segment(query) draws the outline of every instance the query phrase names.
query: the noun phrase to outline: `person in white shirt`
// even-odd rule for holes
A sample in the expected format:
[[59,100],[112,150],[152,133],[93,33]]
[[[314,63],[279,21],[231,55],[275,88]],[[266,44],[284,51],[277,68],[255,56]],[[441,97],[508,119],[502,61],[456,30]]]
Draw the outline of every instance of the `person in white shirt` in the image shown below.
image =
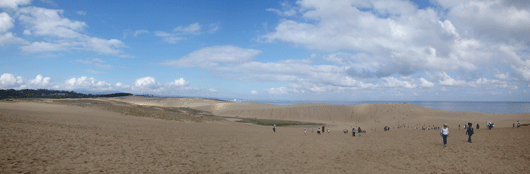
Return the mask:
[[444,147],[446,147],[447,143],[448,131],[449,133],[447,124],[444,124],[443,128],[440,130],[440,134],[443,138]]

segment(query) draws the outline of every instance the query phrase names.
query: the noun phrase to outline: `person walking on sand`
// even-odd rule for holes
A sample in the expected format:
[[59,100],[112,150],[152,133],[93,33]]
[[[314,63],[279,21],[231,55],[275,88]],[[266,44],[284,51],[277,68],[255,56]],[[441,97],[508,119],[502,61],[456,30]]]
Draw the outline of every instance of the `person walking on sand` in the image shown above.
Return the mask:
[[466,132],[466,136],[467,135],[469,136],[468,141],[470,143],[472,143],[471,137],[474,133],[473,126],[472,128],[472,123],[468,123],[469,126]]
[[354,127],[353,129],[352,127],[352,134],[354,138],[356,133],[355,128]]
[[444,147],[446,147],[447,143],[448,131],[449,133],[447,124],[444,124],[443,128],[440,130],[440,135],[441,135],[443,139]]
[[513,128],[515,128],[515,123],[513,123]]
[[520,123],[518,119],[517,124],[517,128],[521,127],[520,126]]
[[458,129],[460,130],[461,125],[459,123]]
[[275,123],[273,126],[273,132],[275,132]]
[[306,135],[307,131],[306,133],[306,128],[304,128],[304,135]]
[[314,132],[313,129],[312,127],[312,132]]

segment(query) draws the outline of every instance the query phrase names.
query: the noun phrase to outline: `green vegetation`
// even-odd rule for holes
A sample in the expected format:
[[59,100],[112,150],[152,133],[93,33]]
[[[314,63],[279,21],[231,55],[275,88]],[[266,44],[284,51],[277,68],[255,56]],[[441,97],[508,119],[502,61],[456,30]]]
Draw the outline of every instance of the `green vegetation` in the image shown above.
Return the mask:
[[247,118],[237,118],[241,120],[239,120],[235,122],[246,123],[250,123],[258,125],[268,126],[272,126],[275,124],[279,127],[284,126],[303,125],[323,125],[320,123],[302,122],[297,121],[279,120],[265,119]]
[[220,117],[215,116],[210,113],[205,111],[201,111],[188,108],[170,107],[144,106],[139,105],[135,105],[123,102],[115,101],[106,101],[87,99],[58,99],[56,100],[51,100],[55,103],[73,106],[94,108],[99,110],[103,110],[115,112],[120,113],[125,115],[129,115],[141,117],[147,117],[167,120],[186,121],[198,122],[211,121],[223,121],[224,119]]

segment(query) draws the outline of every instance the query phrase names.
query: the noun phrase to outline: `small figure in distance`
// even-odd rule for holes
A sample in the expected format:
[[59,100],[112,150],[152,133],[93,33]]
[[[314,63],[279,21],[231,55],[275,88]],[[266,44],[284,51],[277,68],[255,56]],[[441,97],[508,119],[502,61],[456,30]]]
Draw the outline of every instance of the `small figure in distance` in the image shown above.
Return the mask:
[[515,123],[513,123],[513,128],[515,128]]
[[521,127],[520,126],[520,123],[518,119],[517,124],[517,128]]
[[318,134],[320,135],[321,133],[321,128],[318,128],[317,133]]
[[444,124],[443,128],[440,130],[440,135],[441,135],[443,139],[444,147],[446,147],[447,143],[448,131],[449,133],[447,124]]
[[469,136],[468,141],[470,143],[472,143],[471,138],[471,137],[474,133],[473,126],[472,128],[472,123],[468,123],[469,127],[467,128],[466,135],[467,135]]
[[353,129],[352,127],[352,134],[354,138],[356,133],[355,128],[354,127]]
[[480,127],[478,123],[477,124],[477,129],[481,128]]
[[306,128],[304,128],[304,135],[306,135],[307,131],[306,132]]
[[273,127],[273,132],[275,132],[275,123]]
[[461,125],[459,123],[458,129],[460,130]]

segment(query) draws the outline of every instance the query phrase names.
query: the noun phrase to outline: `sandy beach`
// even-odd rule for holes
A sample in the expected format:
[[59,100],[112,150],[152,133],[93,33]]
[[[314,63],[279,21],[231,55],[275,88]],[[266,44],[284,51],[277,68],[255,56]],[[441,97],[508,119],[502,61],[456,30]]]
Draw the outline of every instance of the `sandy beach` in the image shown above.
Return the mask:
[[[310,104],[283,106],[249,103],[245,104],[212,100],[168,98],[124,97],[126,98],[97,99],[93,101],[124,102],[123,107],[150,107],[155,110],[164,110],[157,107],[184,107],[205,111],[199,114],[184,110],[178,111],[179,115],[166,114],[163,118],[150,115],[133,115],[141,111],[129,111],[117,112],[93,107],[68,105],[51,101],[37,102],[0,102],[0,173],[220,173],[435,173],[530,173],[530,127],[511,128],[512,123],[518,119],[523,123],[530,123],[530,114],[495,115],[491,114],[434,110],[406,104],[347,106]],[[208,116],[207,112],[220,116],[305,121],[324,123],[331,129],[330,133],[316,134],[316,126],[277,127],[276,133],[268,126],[261,126],[218,119]],[[468,143],[464,128],[459,131],[457,125],[471,122],[483,125],[486,120],[494,122],[497,126],[491,130],[485,129],[485,125],[474,132],[473,143]],[[420,127],[424,124],[441,125],[448,122],[450,129],[448,146],[444,147],[438,130],[410,130],[412,126]],[[368,131],[360,137],[352,137],[351,132],[344,134],[341,130],[359,126]],[[404,123],[407,128],[382,131],[385,125],[393,127]],[[303,134],[303,128],[307,128],[307,134]],[[377,131],[369,130],[377,127]]]

